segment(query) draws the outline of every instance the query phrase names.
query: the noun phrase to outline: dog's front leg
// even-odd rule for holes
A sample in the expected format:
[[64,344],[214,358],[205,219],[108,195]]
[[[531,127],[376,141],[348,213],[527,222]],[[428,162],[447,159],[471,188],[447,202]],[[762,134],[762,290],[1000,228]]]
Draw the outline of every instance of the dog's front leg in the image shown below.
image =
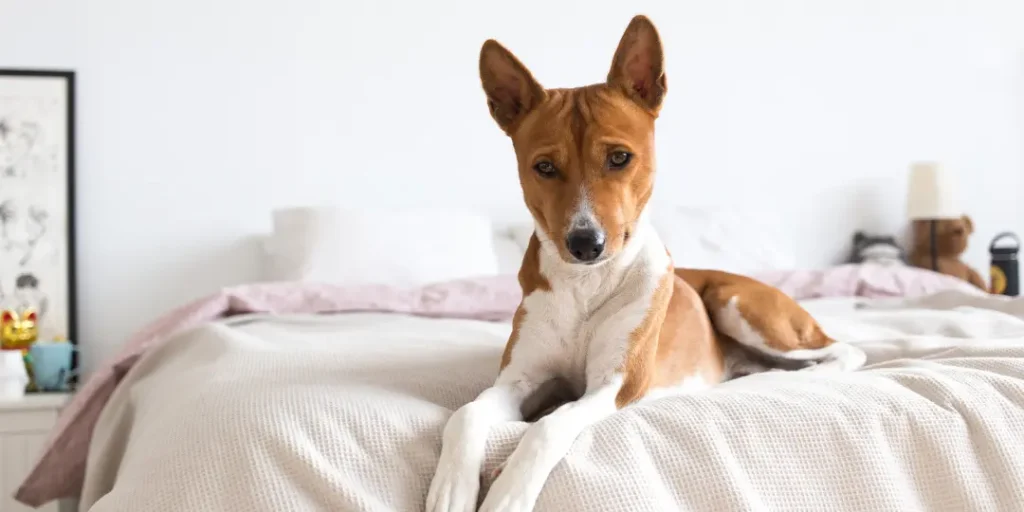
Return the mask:
[[565,404],[550,414],[530,426],[505,464],[501,473],[492,484],[479,512],[523,512],[532,510],[549,475],[570,449],[573,443],[583,429],[616,412],[616,397],[622,386],[622,375],[614,375],[585,393],[579,400]]
[[486,439],[492,426],[505,422],[522,420],[521,406],[526,399],[540,387],[544,380],[506,369],[499,376],[493,386],[485,390],[473,401],[459,408],[449,419],[444,428],[440,459],[427,496],[426,512],[471,512],[475,510],[478,497],[480,472],[485,456]]

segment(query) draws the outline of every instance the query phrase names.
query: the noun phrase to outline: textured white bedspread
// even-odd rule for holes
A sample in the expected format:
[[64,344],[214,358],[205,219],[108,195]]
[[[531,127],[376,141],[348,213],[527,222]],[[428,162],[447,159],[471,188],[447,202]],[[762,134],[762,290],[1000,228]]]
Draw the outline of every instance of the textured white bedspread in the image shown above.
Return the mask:
[[[761,374],[734,381],[699,395],[669,397],[626,409],[585,431],[550,477],[537,505],[539,511],[798,511],[1020,511],[1024,503],[1024,303],[946,294],[906,304],[886,300],[878,309],[853,311],[829,307],[816,312],[826,331],[838,338],[859,341],[869,354],[869,368],[851,374],[833,375],[811,372]],[[145,356],[119,386],[97,424],[89,454],[82,509],[92,511],[422,511],[425,495],[439,454],[441,429],[452,411],[491,384],[509,325],[381,314],[346,314],[333,316],[245,316],[188,331]],[[508,456],[526,424],[516,423],[494,429],[489,442],[487,472]]]

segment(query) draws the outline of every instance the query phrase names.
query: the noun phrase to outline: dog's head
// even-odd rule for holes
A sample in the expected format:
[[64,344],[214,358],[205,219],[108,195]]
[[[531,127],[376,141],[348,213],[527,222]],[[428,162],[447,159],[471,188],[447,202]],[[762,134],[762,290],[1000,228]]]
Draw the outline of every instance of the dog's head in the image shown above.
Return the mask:
[[494,40],[485,41],[480,53],[480,74],[491,115],[513,142],[518,161],[520,180],[526,204],[540,228],[537,234],[546,246],[556,248],[563,259],[569,263],[589,264],[605,261],[622,249],[651,194],[655,169],[654,124],[667,89],[661,41],[655,27],[646,17],[636,16],[629,24],[617,48],[606,82],[572,89],[544,89],[514,55]]

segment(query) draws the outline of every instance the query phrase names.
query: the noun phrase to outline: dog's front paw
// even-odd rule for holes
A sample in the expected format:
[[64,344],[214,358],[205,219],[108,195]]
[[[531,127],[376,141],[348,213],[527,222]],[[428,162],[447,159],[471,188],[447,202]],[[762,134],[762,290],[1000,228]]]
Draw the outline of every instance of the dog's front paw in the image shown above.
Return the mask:
[[426,512],[473,512],[476,508],[479,489],[479,467],[471,467],[467,464],[446,464],[443,457],[431,483],[426,502]]
[[478,512],[528,512],[532,511],[544,482],[535,475],[518,471],[509,470],[504,463],[493,471],[497,474],[497,478],[490,488]]
[[528,493],[511,493],[504,492],[496,493],[492,487],[480,508],[478,512],[530,512],[533,510],[537,497]]

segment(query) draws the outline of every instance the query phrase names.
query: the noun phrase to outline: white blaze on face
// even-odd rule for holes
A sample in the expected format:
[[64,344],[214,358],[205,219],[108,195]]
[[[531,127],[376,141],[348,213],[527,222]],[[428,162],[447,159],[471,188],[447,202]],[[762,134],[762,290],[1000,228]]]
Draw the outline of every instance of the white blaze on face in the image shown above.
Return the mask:
[[587,230],[596,231],[603,234],[603,228],[599,224],[594,214],[592,203],[585,187],[581,186],[580,193],[576,205],[569,223],[566,235],[578,230]]

